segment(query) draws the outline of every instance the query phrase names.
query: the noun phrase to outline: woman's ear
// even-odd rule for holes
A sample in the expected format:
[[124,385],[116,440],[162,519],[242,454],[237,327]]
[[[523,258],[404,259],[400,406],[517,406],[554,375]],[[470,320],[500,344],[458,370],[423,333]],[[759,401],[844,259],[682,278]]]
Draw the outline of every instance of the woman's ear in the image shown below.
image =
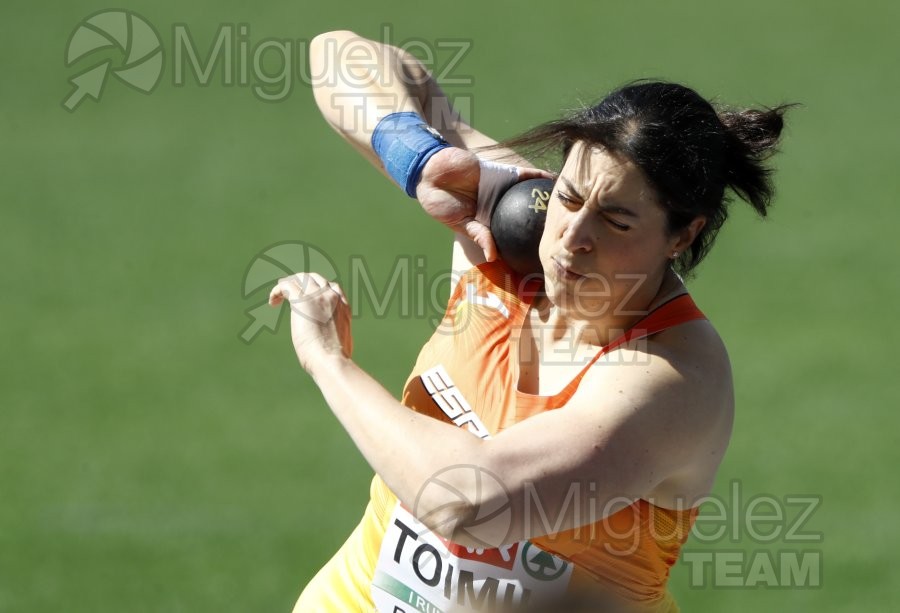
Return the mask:
[[702,230],[706,223],[706,216],[697,216],[684,228],[677,233],[674,244],[671,246],[670,258],[675,259],[682,253],[688,249]]

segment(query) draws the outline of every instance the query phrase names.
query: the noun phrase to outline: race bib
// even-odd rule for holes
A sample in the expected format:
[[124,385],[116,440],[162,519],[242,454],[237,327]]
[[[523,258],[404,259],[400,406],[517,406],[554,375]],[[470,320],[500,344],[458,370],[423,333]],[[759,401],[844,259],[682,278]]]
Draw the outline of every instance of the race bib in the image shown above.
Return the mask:
[[379,613],[451,613],[461,610],[492,610],[498,606],[509,608],[560,597],[565,593],[572,574],[572,565],[525,540],[499,549],[469,549],[455,544],[434,534],[398,502],[387,525],[372,584],[372,598]]

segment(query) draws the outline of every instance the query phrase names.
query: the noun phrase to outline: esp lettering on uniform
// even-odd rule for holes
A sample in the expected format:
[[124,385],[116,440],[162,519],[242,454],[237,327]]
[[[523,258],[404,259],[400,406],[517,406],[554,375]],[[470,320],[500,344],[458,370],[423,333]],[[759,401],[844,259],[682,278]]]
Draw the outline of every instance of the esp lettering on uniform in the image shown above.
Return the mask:
[[422,373],[420,377],[426,390],[440,409],[453,423],[459,427],[465,426],[470,432],[483,439],[489,438],[490,434],[486,427],[458,388],[454,383],[443,365],[438,365]]

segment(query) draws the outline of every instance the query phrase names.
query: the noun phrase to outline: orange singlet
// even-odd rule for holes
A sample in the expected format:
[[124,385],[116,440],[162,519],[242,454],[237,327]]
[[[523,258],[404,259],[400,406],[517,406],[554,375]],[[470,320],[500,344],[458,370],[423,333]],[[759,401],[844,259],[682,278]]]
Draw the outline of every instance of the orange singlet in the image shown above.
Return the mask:
[[[671,613],[679,610],[666,589],[669,572],[692,526],[698,509],[670,510],[639,500],[599,521],[575,529],[494,549],[468,550],[433,534],[411,514],[376,475],[370,487],[371,500],[360,523],[340,550],[305,588],[293,611],[297,613],[322,613],[358,611],[385,613],[435,613],[532,603],[566,594],[603,591],[649,611]],[[687,293],[664,303],[620,337],[601,349],[563,390],[552,396],[531,395],[517,390],[517,355],[512,355],[513,335],[519,332],[541,281],[524,282],[500,260],[474,266],[461,277],[450,297],[443,320],[420,353],[402,394],[402,403],[416,411],[469,430],[473,434],[485,439],[535,414],[564,407],[588,369],[604,354],[627,341],[643,338],[676,325],[704,317]]]

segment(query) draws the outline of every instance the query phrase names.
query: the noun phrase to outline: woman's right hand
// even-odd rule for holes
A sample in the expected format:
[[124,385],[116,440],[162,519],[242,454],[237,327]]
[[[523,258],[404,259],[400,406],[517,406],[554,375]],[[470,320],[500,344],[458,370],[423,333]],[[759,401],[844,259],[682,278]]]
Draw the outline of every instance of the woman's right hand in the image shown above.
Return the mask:
[[[490,231],[490,213],[494,203],[478,197],[479,182],[481,177],[481,166],[479,158],[470,151],[455,147],[440,150],[430,158],[423,169],[416,191],[416,196],[426,213],[450,228],[469,237],[483,250],[487,262],[497,258],[497,249]],[[536,168],[517,167],[519,181],[534,178],[553,178],[552,174]]]

